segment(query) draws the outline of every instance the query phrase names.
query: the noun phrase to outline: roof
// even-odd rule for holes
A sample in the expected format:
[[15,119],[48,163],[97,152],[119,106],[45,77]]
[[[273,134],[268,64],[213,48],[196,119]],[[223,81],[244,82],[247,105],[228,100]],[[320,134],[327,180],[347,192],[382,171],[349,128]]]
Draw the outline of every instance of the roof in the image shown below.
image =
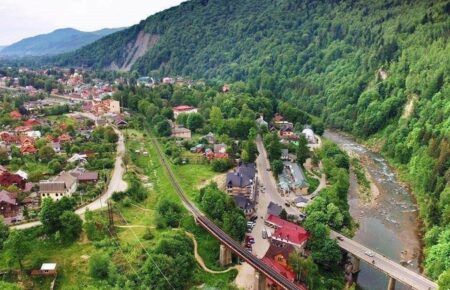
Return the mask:
[[40,270],[47,271],[52,270],[56,270],[56,268],[57,264],[55,263],[43,263]]
[[78,181],[89,181],[98,180],[98,172],[95,172],[88,171],[81,173],[77,178]]
[[250,199],[244,196],[234,196],[233,198],[236,205],[238,207],[244,210],[250,210],[255,208],[254,202],[253,204],[250,200]]
[[268,258],[269,257],[265,257],[261,260],[277,272],[285,277],[290,281],[293,282],[295,279],[295,273],[282,265],[278,263],[272,259]]
[[[289,184],[295,187],[301,188],[308,187],[309,185],[306,180],[306,178],[303,171],[299,165],[297,163],[288,161],[284,161],[283,163],[285,167],[281,176],[280,174],[280,182],[286,179]],[[280,186],[282,186],[281,183]]]
[[265,257],[272,259],[277,256],[280,255],[281,255],[287,260],[288,260],[290,255],[296,249],[291,245],[285,245],[281,247],[273,244],[270,244],[270,246],[265,255]]
[[5,190],[1,190],[3,191],[0,191],[0,202],[4,202],[13,205],[17,205],[16,197],[15,199],[13,196],[13,194]]
[[308,239],[309,235],[306,230],[302,227],[295,224],[282,219],[280,217],[273,215],[269,215],[266,221],[277,226],[277,228],[272,235],[272,239],[274,239],[286,241],[292,244],[299,245],[306,241]]
[[195,109],[194,107],[186,105],[179,105],[181,106],[177,106],[172,109],[175,111],[181,112],[185,111],[189,111]]
[[278,205],[271,201],[268,206],[267,209],[267,213],[268,215],[272,215],[279,216],[282,210],[282,206]]
[[227,174],[227,176],[226,185],[230,187],[238,187],[242,188],[251,185],[255,177],[256,171],[256,167],[254,163],[251,163],[247,164],[243,164],[239,166],[237,172],[232,172]]
[[68,188],[72,187],[73,184],[76,183],[77,179],[69,173],[64,171],[60,173],[55,180],[56,181],[61,181],[65,183],[66,188]]
[[64,182],[60,181],[41,181],[39,184],[39,191],[45,193],[55,193],[64,192],[65,190],[65,186]]
[[172,134],[176,134],[191,133],[191,130],[188,129],[183,127],[176,127],[178,128],[173,128],[172,130]]

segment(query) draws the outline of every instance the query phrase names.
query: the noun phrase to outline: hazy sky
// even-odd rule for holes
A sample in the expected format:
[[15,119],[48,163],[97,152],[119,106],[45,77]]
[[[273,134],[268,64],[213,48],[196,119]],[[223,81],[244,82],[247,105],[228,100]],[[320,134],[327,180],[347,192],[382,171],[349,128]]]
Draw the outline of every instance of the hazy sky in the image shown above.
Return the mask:
[[170,7],[175,6],[185,0],[0,0],[0,45],[8,45],[29,36],[50,32],[56,29],[69,27],[78,29],[84,31],[92,31],[104,28],[110,28],[130,26],[137,23],[142,20],[155,13]]

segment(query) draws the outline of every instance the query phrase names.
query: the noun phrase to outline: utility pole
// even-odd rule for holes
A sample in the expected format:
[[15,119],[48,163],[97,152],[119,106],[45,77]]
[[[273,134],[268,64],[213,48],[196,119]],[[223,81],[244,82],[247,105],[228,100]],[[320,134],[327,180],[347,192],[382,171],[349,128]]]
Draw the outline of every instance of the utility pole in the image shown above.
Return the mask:
[[108,211],[108,225],[109,231],[112,237],[116,237],[115,229],[114,225],[113,210],[112,204],[110,200],[107,201]]

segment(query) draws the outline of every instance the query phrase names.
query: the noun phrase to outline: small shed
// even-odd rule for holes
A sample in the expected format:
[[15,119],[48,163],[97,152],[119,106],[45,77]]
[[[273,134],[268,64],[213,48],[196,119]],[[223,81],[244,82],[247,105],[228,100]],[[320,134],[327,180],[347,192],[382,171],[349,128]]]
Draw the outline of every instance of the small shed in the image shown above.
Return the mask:
[[36,276],[56,276],[57,272],[57,264],[55,263],[43,263],[40,269],[41,270],[33,270],[31,274],[31,275]]

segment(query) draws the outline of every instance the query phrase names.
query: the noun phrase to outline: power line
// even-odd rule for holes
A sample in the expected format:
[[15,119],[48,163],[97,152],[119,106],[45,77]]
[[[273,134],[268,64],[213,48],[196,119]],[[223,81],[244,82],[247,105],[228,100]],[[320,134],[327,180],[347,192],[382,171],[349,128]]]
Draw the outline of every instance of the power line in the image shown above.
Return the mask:
[[[149,253],[132,228],[130,226],[129,230],[130,229],[137,240],[146,253],[148,258],[150,259],[153,264],[158,270],[167,282],[172,289],[175,290],[174,286],[170,283],[170,281],[165,275],[157,264],[151,257],[150,253]],[[117,210],[120,215],[127,225],[129,225],[125,218],[122,214],[118,208]]]

